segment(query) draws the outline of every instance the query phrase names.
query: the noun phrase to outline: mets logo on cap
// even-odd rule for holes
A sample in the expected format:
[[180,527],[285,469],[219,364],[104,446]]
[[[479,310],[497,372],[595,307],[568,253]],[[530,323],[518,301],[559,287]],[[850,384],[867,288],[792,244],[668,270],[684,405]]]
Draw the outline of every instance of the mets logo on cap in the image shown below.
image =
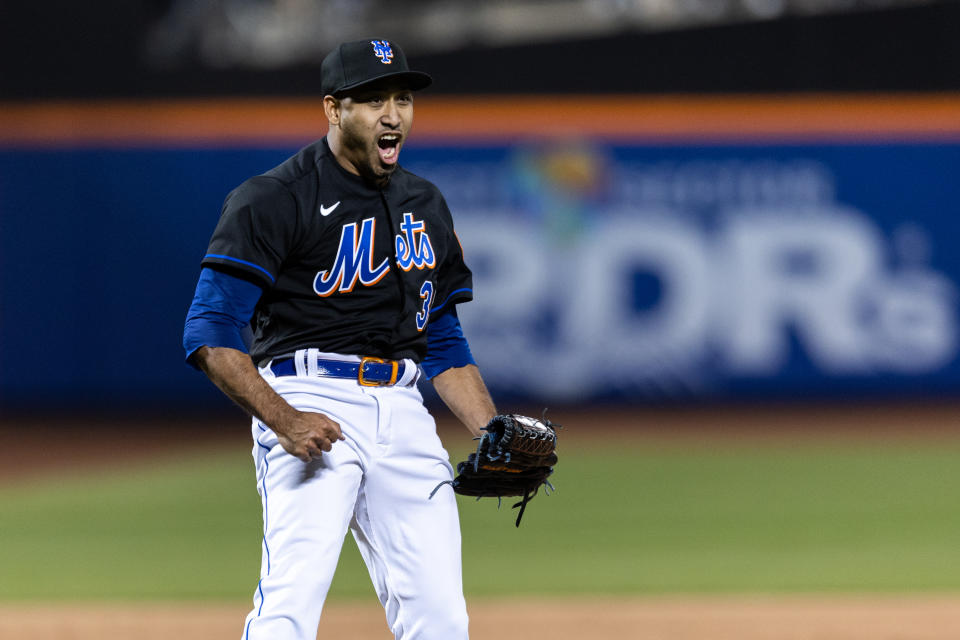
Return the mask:
[[393,52],[389,42],[384,40],[375,40],[370,42],[373,45],[374,53],[380,60],[384,64],[392,64]]

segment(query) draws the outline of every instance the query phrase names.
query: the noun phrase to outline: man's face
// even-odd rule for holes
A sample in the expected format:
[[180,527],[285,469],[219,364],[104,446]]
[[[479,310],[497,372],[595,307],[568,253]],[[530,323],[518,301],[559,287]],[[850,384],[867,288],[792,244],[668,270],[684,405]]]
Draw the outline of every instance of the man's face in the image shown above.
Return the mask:
[[379,186],[385,185],[398,165],[399,153],[412,125],[413,113],[413,96],[411,90],[394,85],[386,84],[352,91],[340,99],[340,139],[346,159],[360,175],[371,180]]

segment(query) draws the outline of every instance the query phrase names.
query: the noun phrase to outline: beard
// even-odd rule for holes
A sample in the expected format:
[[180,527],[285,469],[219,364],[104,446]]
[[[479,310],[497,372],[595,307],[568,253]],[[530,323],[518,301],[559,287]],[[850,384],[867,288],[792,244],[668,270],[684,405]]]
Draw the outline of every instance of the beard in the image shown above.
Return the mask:
[[385,186],[398,165],[385,165],[381,163],[376,141],[374,138],[366,139],[360,129],[348,120],[341,121],[340,132],[341,143],[349,155],[352,162],[362,177],[379,187]]

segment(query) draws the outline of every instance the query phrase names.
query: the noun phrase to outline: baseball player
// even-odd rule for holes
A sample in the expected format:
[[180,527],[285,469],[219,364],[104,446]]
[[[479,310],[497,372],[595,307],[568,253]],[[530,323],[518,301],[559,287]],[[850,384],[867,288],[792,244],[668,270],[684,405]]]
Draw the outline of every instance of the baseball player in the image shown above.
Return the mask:
[[[462,591],[459,523],[453,491],[430,493],[454,473],[415,383],[423,372],[455,415],[475,434],[497,413],[461,330],[455,306],[472,298],[472,282],[446,203],[435,185],[401,168],[398,161],[412,124],[414,92],[432,83],[429,75],[409,69],[403,52],[394,43],[379,39],[342,43],[322,62],[321,83],[328,134],[261,176],[251,177],[228,195],[205,257],[183,335],[188,362],[204,371],[219,388],[252,415],[253,452],[263,513],[261,577],[241,636],[246,640],[314,639],[346,531],[352,530],[395,638],[451,640],[468,638],[466,609]],[[253,338],[248,352],[240,331],[252,324]]]

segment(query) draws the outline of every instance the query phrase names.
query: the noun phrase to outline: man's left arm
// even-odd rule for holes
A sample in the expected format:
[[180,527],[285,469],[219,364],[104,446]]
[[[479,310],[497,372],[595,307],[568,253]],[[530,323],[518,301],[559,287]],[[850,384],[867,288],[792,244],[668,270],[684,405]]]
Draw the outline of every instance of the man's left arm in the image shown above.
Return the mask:
[[497,415],[497,410],[482,378],[478,368],[474,363],[459,367],[451,367],[433,377],[432,382],[439,396],[475,437],[483,434],[482,427],[486,426],[493,417]]
[[553,425],[548,421],[517,415],[499,415],[470,352],[453,307],[431,319],[427,335],[428,349],[421,366],[442,399],[451,410],[467,427],[471,433],[481,439],[476,451],[456,465],[456,476],[451,480],[441,482],[434,490],[430,497],[444,484],[450,484],[457,494],[479,497],[488,496],[517,496],[522,498],[514,507],[519,507],[516,525],[520,523],[527,504],[543,484],[552,488],[547,479],[556,463],[556,434]]
[[428,352],[421,366],[443,401],[475,436],[483,435],[481,429],[497,414],[495,406],[473,358],[458,319],[455,305],[451,306],[431,319],[427,329]]

